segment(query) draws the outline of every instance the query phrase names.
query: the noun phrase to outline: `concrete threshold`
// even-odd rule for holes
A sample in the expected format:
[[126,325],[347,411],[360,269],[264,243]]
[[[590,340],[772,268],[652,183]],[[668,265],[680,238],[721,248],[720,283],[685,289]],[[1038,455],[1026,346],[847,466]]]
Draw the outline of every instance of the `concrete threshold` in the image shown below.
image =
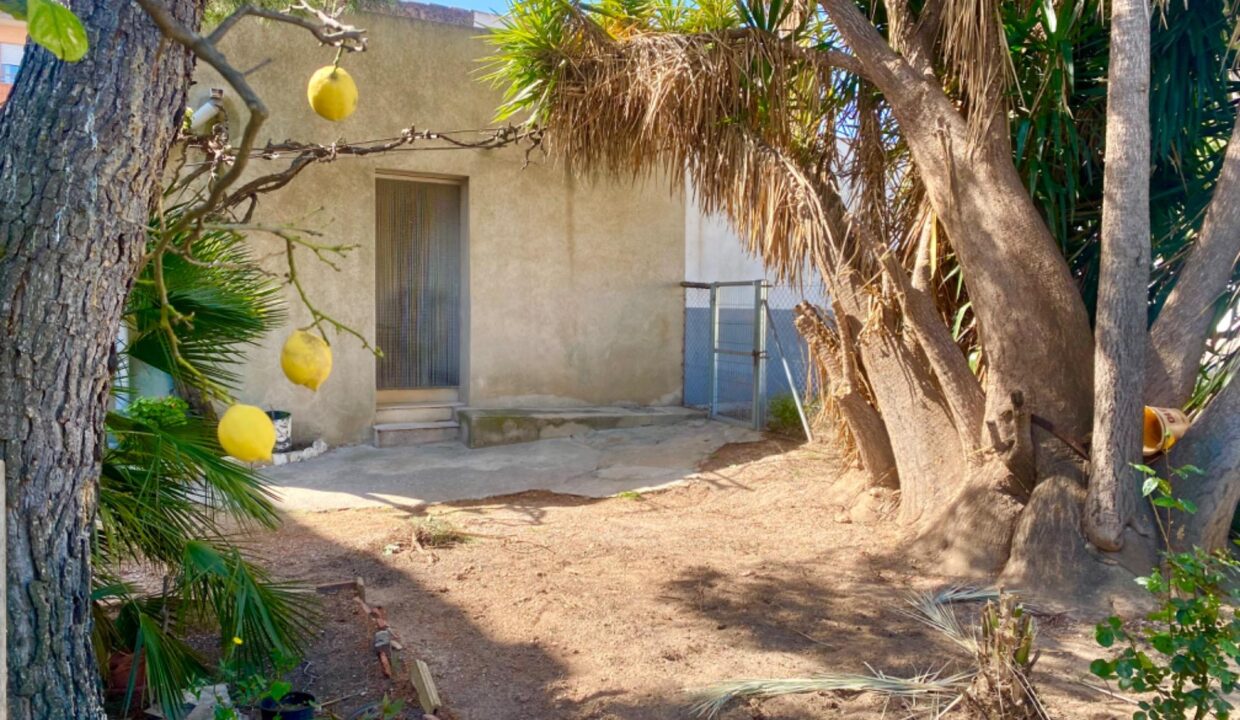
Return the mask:
[[456,411],[464,442],[470,449],[568,437],[591,431],[671,425],[704,418],[703,411],[677,406],[658,407],[642,406],[599,406],[587,407],[545,409],[483,408],[463,408]]

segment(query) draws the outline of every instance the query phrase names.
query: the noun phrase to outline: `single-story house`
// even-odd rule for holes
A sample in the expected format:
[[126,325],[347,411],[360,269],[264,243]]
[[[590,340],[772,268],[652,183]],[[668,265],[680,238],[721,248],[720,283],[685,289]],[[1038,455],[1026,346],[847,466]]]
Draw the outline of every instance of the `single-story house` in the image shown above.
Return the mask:
[[[312,165],[287,187],[263,197],[253,223],[309,226],[324,233],[316,242],[357,245],[335,270],[299,252],[298,274],[318,307],[371,338],[384,352],[378,359],[351,336],[332,336],[335,369],[317,393],[287,382],[278,358],[286,334],[277,334],[249,354],[240,401],[292,412],[297,442],[322,437],[330,444],[372,441],[391,444],[455,436],[457,408],[669,407],[681,405],[686,211],[683,196],[662,182],[583,181],[536,153],[527,166],[525,149],[420,151],[415,149]],[[318,117],[307,103],[306,83],[315,70],[332,62],[335,53],[295,27],[247,20],[230,31],[221,46],[234,67],[253,70],[247,78],[271,110],[258,143],[293,139],[323,143],[390,137],[411,126],[441,131],[492,127],[501,93],[478,79],[489,48],[482,37],[494,17],[468,11],[409,3],[398,3],[347,19],[369,33],[368,51],[345,56],[342,65],[358,84],[360,99],[355,114],[336,124]],[[224,83],[206,67],[199,71],[190,106]],[[290,329],[308,323],[308,316],[290,289]],[[278,252],[279,239],[254,233],[258,255]],[[277,253],[272,268],[283,270]]]

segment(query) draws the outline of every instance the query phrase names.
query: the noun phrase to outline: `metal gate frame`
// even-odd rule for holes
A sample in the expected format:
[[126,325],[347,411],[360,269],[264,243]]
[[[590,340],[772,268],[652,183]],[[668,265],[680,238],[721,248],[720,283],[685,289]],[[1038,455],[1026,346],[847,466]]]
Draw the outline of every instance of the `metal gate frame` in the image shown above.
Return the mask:
[[[710,338],[709,387],[710,393],[709,418],[744,425],[751,425],[756,430],[762,431],[766,425],[766,363],[767,359],[766,342],[766,304],[768,284],[765,280],[721,282],[710,283]],[[718,300],[718,288],[723,287],[741,287],[752,286],[754,291],[753,314],[753,340],[751,349],[747,351],[722,349],[718,346],[720,310]],[[720,355],[747,356],[752,357],[753,369],[751,424],[718,413],[718,364]]]
[[[748,281],[682,282],[681,287],[709,290],[709,358],[707,363],[709,392],[708,411],[709,418],[753,428],[759,431],[765,430],[767,418],[767,362],[769,358],[766,342],[769,328],[779,353],[784,375],[793,398],[806,438],[812,441],[813,436],[806,414],[803,397],[792,374],[787,353],[769,304],[769,289],[773,286],[766,280]],[[747,350],[726,349],[719,347],[720,309],[718,290],[723,287],[753,287],[752,346]],[[727,355],[752,358],[752,395],[750,403],[750,422],[719,413],[719,355]]]

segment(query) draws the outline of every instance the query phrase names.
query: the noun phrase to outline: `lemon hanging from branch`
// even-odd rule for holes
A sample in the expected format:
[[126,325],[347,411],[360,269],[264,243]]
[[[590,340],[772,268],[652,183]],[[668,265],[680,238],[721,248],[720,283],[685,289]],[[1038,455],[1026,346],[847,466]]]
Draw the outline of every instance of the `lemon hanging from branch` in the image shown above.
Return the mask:
[[287,378],[295,384],[302,385],[314,391],[328,378],[332,369],[332,355],[330,347],[322,338],[304,330],[298,330],[288,337],[283,347],[281,355],[281,366]]
[[228,455],[243,462],[254,462],[271,460],[276,440],[276,431],[270,417],[258,407],[241,404],[233,404],[221,417],[217,427],[217,436],[220,444]]
[[345,119],[355,111],[358,98],[358,92],[355,82],[348,73],[337,65],[333,64],[321,68],[312,75],[308,85],[308,98],[310,106],[321,117],[334,122]]

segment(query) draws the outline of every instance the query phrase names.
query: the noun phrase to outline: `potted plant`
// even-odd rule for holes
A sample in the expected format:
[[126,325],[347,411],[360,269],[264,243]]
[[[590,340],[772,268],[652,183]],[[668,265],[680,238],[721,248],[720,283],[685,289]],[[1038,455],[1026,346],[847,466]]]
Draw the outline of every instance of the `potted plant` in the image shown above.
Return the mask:
[[280,453],[285,453],[289,452],[293,449],[292,436],[292,426],[291,413],[286,411],[274,410],[265,412],[271,420],[276,431],[276,442],[274,447],[274,451]]
[[303,692],[291,691],[291,684],[281,681],[274,681],[260,699],[259,708],[262,720],[312,720],[317,707],[316,697],[311,694]]

